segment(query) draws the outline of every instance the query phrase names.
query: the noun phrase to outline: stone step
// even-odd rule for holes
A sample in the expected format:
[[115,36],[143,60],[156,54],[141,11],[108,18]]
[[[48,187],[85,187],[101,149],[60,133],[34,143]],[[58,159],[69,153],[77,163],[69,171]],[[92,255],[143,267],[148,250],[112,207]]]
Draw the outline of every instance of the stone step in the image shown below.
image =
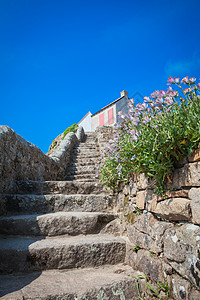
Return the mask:
[[70,175],[79,175],[92,174],[90,175],[95,176],[96,174],[96,169],[93,165],[92,167],[90,166],[82,166],[78,167],[75,165],[71,166],[67,169],[67,176]]
[[58,194],[92,194],[109,193],[109,190],[101,184],[93,182],[85,182],[85,183],[78,181],[42,181],[44,182],[36,181],[18,181],[17,184],[17,194],[29,194],[40,195],[53,194],[51,193]]
[[97,173],[86,173],[84,174],[79,174],[75,175],[77,174],[72,175],[68,175],[66,176],[66,180],[86,180],[91,181],[93,180],[94,182],[94,178],[96,174]]
[[95,143],[89,143],[85,144],[87,143],[83,144],[85,143],[77,145],[73,148],[76,149],[87,149],[85,150],[92,149],[99,149],[99,146]]
[[71,237],[67,236],[53,237],[48,237],[45,239],[26,237],[3,237],[0,242],[0,255],[1,259],[0,264],[0,273],[27,272],[39,270],[58,269],[70,269],[80,267],[82,268],[87,267],[96,267],[107,264],[112,264],[112,265],[124,262],[126,254],[126,243],[122,238],[104,234],[98,234],[92,235]]
[[92,164],[97,164],[99,160],[99,156],[95,156],[97,157],[86,157],[88,158],[84,157],[86,158],[82,157],[76,157],[72,158],[72,162],[76,163],[77,164],[83,165]]
[[35,195],[20,195],[6,194],[1,196],[3,197],[2,201],[5,202],[6,212],[14,214],[31,214],[57,212],[62,211],[66,212],[69,211],[73,211],[84,212],[82,211],[91,212],[97,212],[101,211],[101,212],[105,211],[109,209],[111,205],[111,196],[106,195],[102,195],[90,194],[91,195],[77,194],[68,195],[62,194]]
[[106,266],[95,268],[90,268],[71,270],[51,270],[27,274],[13,275],[0,275],[0,296],[2,300],[68,300],[114,300],[138,300],[138,294],[136,284],[132,274],[136,277],[143,273],[135,271],[130,267],[122,264],[118,264],[113,266]]
[[113,214],[94,212],[57,212],[59,213],[54,213],[39,215],[23,215],[4,217],[0,217],[0,234],[12,235],[31,236],[47,236],[70,235],[89,234],[93,234],[99,232],[104,226],[115,218]]

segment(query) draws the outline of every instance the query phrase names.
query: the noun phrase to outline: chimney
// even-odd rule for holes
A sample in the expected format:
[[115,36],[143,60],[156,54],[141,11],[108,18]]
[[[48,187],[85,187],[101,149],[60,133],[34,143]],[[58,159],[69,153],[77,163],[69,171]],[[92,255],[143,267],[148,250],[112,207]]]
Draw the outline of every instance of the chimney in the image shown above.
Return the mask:
[[121,95],[121,97],[127,97],[128,99],[128,92],[124,90],[120,93]]

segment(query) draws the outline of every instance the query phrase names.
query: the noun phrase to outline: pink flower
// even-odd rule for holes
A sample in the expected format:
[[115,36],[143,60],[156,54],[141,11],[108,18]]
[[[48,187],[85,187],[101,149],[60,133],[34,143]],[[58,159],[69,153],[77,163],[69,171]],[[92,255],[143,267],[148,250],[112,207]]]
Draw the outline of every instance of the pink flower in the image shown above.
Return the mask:
[[181,81],[181,83],[183,83],[188,84],[189,82],[188,76],[184,77]]
[[162,104],[164,100],[163,99],[162,97],[158,97],[156,100],[157,105],[158,104]]
[[188,94],[189,93],[192,91],[191,88],[187,88],[183,90],[184,94]]
[[167,81],[169,82],[166,84],[170,85],[175,83],[175,77],[171,76],[170,76]]
[[159,96],[159,91],[158,90],[154,92],[150,95],[152,96],[150,97],[155,98]]
[[179,82],[180,78],[175,78],[175,83],[179,84]]
[[123,114],[121,110],[119,113],[118,111],[118,114],[119,118],[124,119],[126,116],[124,113]]
[[142,121],[142,123],[146,123],[150,122],[151,119],[146,115],[146,117],[145,115]]
[[140,104],[142,103],[138,103],[136,106],[138,110],[139,111],[143,111],[147,109],[147,107],[146,103]]
[[139,118],[137,117],[132,117],[131,120],[132,124],[137,126],[139,122]]
[[200,90],[200,83],[197,84],[197,85]]
[[162,91],[159,91],[159,97],[161,97],[165,96],[166,92],[164,90],[160,90]]
[[189,83],[192,84],[194,84],[196,80],[196,78],[192,77],[189,79]]
[[135,101],[134,100],[133,98],[128,101],[133,105]]
[[150,100],[150,98],[146,96],[142,99],[144,99],[144,101],[148,103]]
[[172,105],[174,101],[172,97],[166,97],[164,102],[166,106],[171,106]]

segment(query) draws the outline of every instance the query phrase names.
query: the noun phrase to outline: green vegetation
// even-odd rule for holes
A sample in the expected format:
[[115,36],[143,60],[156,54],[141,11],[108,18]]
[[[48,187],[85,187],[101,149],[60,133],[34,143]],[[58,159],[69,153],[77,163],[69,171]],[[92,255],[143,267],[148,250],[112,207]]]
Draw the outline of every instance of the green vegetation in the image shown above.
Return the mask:
[[76,133],[76,132],[78,128],[78,124],[75,123],[69,127],[63,132],[63,136],[62,139],[64,139],[66,135],[70,132],[72,132]]
[[[144,97],[144,102],[135,105],[133,98],[129,102],[129,112],[127,116],[120,112],[119,115],[123,121],[119,124],[116,124],[116,134],[113,140],[111,140],[104,156],[100,164],[100,173],[99,177],[103,184],[115,190],[121,182],[126,183],[140,173],[144,173],[148,179],[149,187],[153,188],[161,195],[164,191],[164,187],[167,182],[171,182],[173,172],[178,161],[188,154],[191,154],[192,150],[198,148],[200,140],[200,83],[195,84],[196,78],[186,76],[179,82],[179,78],[169,77],[168,84],[175,84],[180,90],[173,90],[171,86],[165,91],[156,91],[149,97]],[[185,89],[182,85],[186,85]]]

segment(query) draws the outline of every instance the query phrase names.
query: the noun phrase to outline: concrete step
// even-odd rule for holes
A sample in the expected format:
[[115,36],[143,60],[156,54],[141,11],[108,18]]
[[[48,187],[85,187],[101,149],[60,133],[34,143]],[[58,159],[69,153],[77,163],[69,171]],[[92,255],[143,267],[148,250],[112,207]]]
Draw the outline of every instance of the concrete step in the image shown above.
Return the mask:
[[137,276],[143,273],[135,271],[130,267],[122,264],[118,264],[113,266],[106,266],[95,268],[90,268],[71,270],[51,270],[40,272],[36,272],[28,274],[14,275],[0,275],[0,296],[2,300],[72,300],[121,300],[138,300],[138,294],[136,284],[132,275]]
[[104,234],[98,234],[92,235],[71,237],[67,236],[53,237],[48,237],[44,239],[25,237],[3,237],[0,242],[0,255],[1,259],[0,264],[0,273],[27,272],[39,270],[56,269],[68,269],[80,267],[82,268],[87,267],[96,267],[107,264],[112,264],[112,265],[124,262],[126,254],[126,243],[122,238]]
[[91,212],[97,212],[101,211],[101,212],[105,211],[109,209],[111,205],[111,196],[106,195],[102,195],[90,194],[91,195],[77,194],[68,195],[62,194],[35,195],[20,195],[6,194],[2,196],[5,203],[7,213],[18,214],[31,214],[57,212],[62,211],[66,212],[69,211],[73,211],[84,212],[82,211]]
[[40,195],[53,194],[51,193],[58,194],[92,194],[109,193],[108,189],[101,184],[100,183],[90,182],[85,182],[85,183],[78,181],[42,181],[44,182],[36,181],[18,181],[17,184],[17,194],[31,194]]
[[94,212],[57,212],[59,213],[54,213],[39,215],[22,215],[14,216],[0,217],[0,234],[12,235],[31,236],[50,236],[67,235],[92,234],[99,232],[104,226],[115,218],[113,214]]

